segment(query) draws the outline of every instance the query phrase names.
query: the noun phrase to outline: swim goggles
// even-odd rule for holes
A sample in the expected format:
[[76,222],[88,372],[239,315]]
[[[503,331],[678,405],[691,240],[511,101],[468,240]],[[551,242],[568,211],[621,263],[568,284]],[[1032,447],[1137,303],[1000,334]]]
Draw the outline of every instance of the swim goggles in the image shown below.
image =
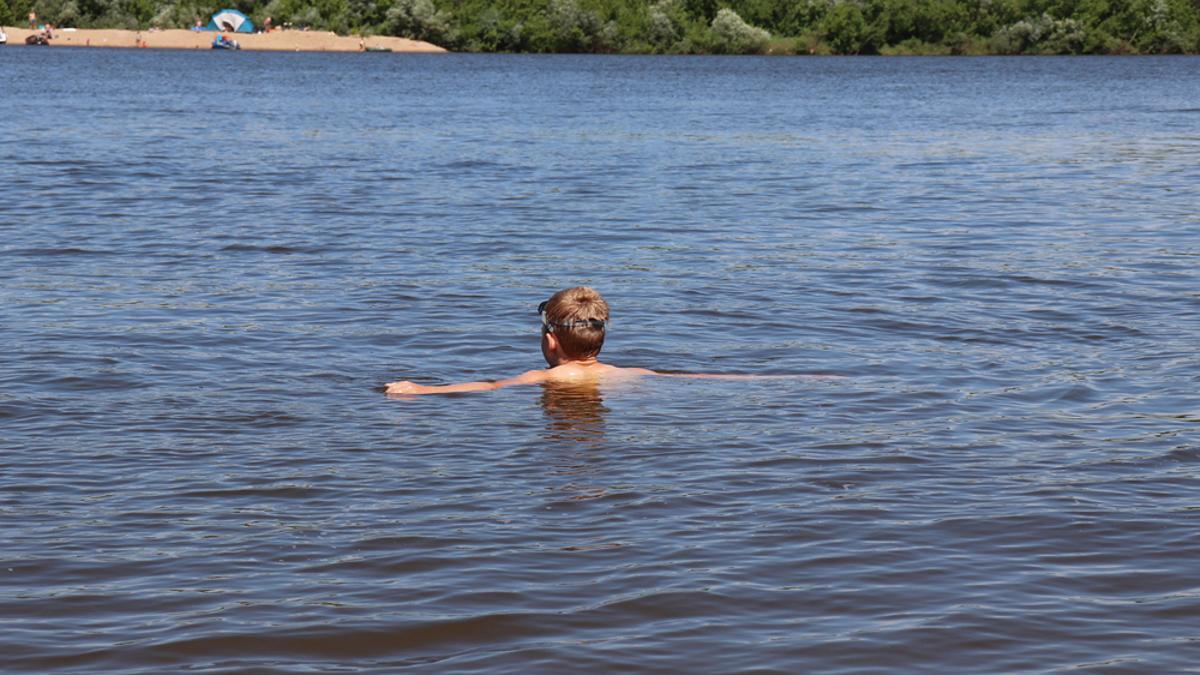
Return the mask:
[[586,327],[601,329],[605,329],[608,322],[607,320],[588,319],[579,319],[567,321],[555,322],[550,321],[546,316],[545,310],[549,300],[540,303],[538,307],[538,312],[541,318],[543,330],[547,332],[552,332],[554,328],[563,328]]

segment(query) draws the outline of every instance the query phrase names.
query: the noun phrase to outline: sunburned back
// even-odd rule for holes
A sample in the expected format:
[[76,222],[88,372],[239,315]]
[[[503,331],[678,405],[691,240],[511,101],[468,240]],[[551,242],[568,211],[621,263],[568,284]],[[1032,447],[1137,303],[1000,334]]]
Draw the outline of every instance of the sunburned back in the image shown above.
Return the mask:
[[543,371],[544,381],[553,382],[574,382],[620,378],[629,378],[656,374],[652,371],[640,368],[623,368],[597,362],[586,364],[568,362]]

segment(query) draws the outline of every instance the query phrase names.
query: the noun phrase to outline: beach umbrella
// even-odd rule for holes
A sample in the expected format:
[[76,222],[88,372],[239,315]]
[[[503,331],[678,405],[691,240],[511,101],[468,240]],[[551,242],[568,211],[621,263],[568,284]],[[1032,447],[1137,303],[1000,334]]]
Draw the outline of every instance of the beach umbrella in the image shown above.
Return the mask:
[[232,9],[224,9],[214,13],[205,29],[230,32],[251,33],[255,30],[251,19],[239,11]]

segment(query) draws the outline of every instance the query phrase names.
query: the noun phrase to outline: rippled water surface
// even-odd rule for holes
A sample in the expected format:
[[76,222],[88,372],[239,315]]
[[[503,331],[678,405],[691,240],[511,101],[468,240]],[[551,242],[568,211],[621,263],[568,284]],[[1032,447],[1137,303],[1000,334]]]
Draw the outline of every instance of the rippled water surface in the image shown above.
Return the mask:
[[[1200,663],[1200,362],[1200,102],[1200,59],[760,59],[342,55],[7,49],[0,58],[0,662],[6,672],[332,671],[635,672],[1185,671]],[[614,307],[605,360],[667,371],[795,375],[756,381],[652,379],[593,389],[518,387],[480,395],[387,399],[379,385],[395,378],[437,383],[505,377],[539,365],[536,305],[557,288],[592,284]]]

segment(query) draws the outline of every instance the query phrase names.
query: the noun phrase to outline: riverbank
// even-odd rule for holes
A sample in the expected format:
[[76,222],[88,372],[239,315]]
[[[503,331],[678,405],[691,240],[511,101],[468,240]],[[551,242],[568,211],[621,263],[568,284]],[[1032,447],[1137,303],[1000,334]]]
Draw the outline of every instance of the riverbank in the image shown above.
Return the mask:
[[[379,36],[364,37],[354,36],[340,36],[332,32],[281,30],[268,33],[243,34],[223,33],[228,37],[236,40],[243,50],[265,51],[350,52],[369,50],[388,50],[406,53],[441,53],[447,50],[431,43],[397,37]],[[48,46],[65,47],[154,48],[159,49],[211,49],[212,40],[220,34],[214,31],[171,30],[147,31],[84,29],[56,29]],[[8,46],[25,46],[26,37],[39,31],[6,26],[3,30],[8,34]]]

